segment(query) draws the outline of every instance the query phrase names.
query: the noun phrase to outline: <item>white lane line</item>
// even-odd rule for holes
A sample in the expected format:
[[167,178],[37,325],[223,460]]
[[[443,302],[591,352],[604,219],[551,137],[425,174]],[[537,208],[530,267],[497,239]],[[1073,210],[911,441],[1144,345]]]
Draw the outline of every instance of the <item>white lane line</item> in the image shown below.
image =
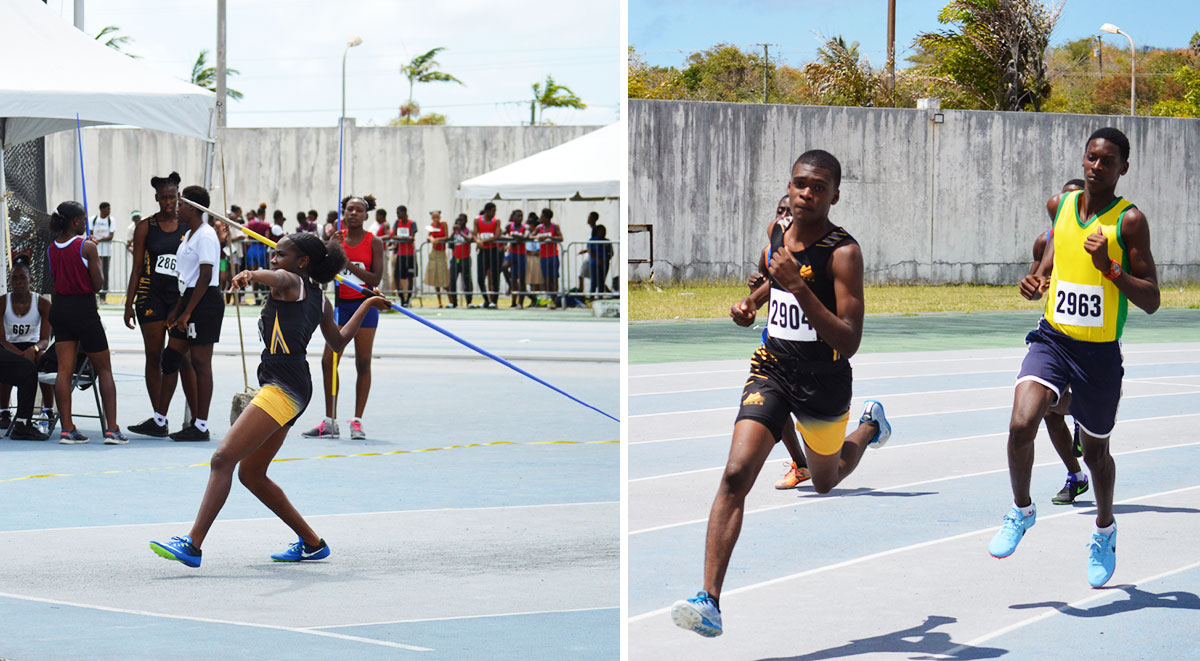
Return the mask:
[[[306,515],[306,518],[312,519],[383,515],[410,514],[444,512],[469,512],[498,510],[611,505],[620,505],[619,501],[596,501],[576,503],[559,503],[481,507],[473,508],[439,508],[408,510],[399,510]],[[32,533],[135,527],[190,525],[195,522],[189,520],[180,522],[134,523],[98,525],[92,526],[74,526],[53,528],[10,530],[0,530],[0,534]],[[277,517],[257,517],[238,519],[222,519],[222,523],[237,522],[277,521]]]
[[[855,377],[855,383],[903,379],[939,378],[939,377],[998,374],[1015,374],[1015,369],[949,372],[922,374],[863,377]],[[680,390],[651,391],[636,393],[630,393],[629,398],[657,395],[664,395],[687,394],[702,392],[741,390],[744,385],[730,385],[726,386]],[[1131,365],[1126,363],[1125,367],[1144,367],[1200,363],[1200,361],[1188,361],[1168,363],[1150,363]],[[1200,376],[1200,374],[1187,374],[1162,377],[1125,378],[1126,381],[1141,381],[1149,379],[1178,378],[1186,378]],[[930,392],[958,392],[953,390]],[[1197,384],[1186,384],[1191,388]]]
[[[1116,594],[1119,590],[1115,587],[1107,590],[1098,590],[1095,594],[1018,622],[984,635],[940,654],[954,659],[959,652],[979,645],[1000,636],[1049,618],[1062,613],[1071,608],[1079,608],[1087,604]],[[1129,582],[1133,586],[1141,585],[1155,581],[1200,567],[1200,561]]]
[[[1001,526],[990,527],[895,548],[812,569],[723,592],[722,597],[746,592],[813,575],[832,571],[909,551],[928,547],[998,530]],[[1120,501],[1115,501],[1114,505],[1131,503],[1146,499],[1163,497],[1200,488],[1200,484],[1157,493],[1144,495]],[[631,623],[652,617],[664,615],[670,611],[670,606],[633,616],[627,620]],[[1073,509],[1068,511],[1047,515],[1038,519],[1045,520],[1084,514]]]
[[[871,366],[946,363],[979,362],[1001,360],[1010,360],[1022,358],[1025,352],[1025,348],[1015,349],[999,349],[994,351],[1012,351],[1012,355],[1001,354],[992,356],[930,359],[920,359],[889,361],[884,360],[878,361],[871,360],[870,357],[882,354],[864,354],[856,364],[861,367]],[[683,372],[666,372],[647,374],[630,374],[628,378],[663,378],[677,376],[687,376],[705,374],[715,374],[745,371],[745,366],[734,369],[710,370]],[[1189,353],[1200,352],[1200,346],[1192,348],[1162,349],[1146,350],[1128,350],[1123,348],[1123,356],[1163,353]],[[920,352],[899,352],[907,354]],[[1181,361],[1185,362],[1199,362],[1197,361]]]
[[303,628],[307,630],[322,630],[338,628],[358,627],[413,623],[436,622],[459,620],[493,618],[532,615],[585,612],[609,610],[619,610],[620,606],[598,606],[600,607],[549,610],[529,611],[457,616],[430,618],[406,619],[360,623],[333,625],[327,625]]
[[[1002,406],[967,409],[956,408],[944,411],[938,411],[892,416],[888,416],[888,420],[941,415],[978,412],[1005,409],[1011,409],[1011,403]],[[663,417],[677,415],[692,415],[696,414],[738,410],[739,406],[732,406],[693,410],[630,415],[626,418]],[[1125,396],[1121,398],[1122,403],[1127,400],[1154,397],[1158,398],[1165,397],[1200,394],[1200,389],[1174,393],[1162,393]],[[870,398],[883,400],[909,393],[898,393],[890,395],[881,395]],[[991,388],[970,389],[966,391],[1001,389],[1002,388]],[[851,400],[863,401],[868,398],[855,397]],[[1196,388],[1196,384],[1191,384],[1183,387]],[[1002,389],[1009,389],[1015,386],[1007,386]],[[937,392],[954,392],[952,391],[933,391]],[[925,393],[910,393],[914,394],[927,394]]]
[[[998,433],[985,434],[927,441],[895,445],[889,445],[878,450],[884,452],[901,449],[968,440],[975,440],[992,437],[1005,436],[1008,432],[996,432]],[[631,478],[627,481],[631,483],[676,477],[698,473],[722,470],[726,467],[722,465],[714,467],[636,478]],[[1157,418],[1144,418],[1139,420],[1151,420]],[[1136,420],[1129,420],[1131,422]]]
[[[898,445],[890,444],[878,450],[880,452],[889,452],[932,445],[969,440],[974,440],[1007,435],[1006,431],[993,433],[934,440],[900,444]],[[710,471],[723,470],[725,466],[720,466],[687,471],[629,479],[629,483],[661,479]],[[1140,418],[1134,418],[1118,421],[1117,424],[1172,419],[1183,417],[1190,417],[1197,414],[1181,414],[1177,415],[1155,416]],[[716,438],[716,435],[707,437],[692,437],[695,438]],[[682,439],[665,439],[669,440],[684,440]],[[661,441],[645,441],[647,443]],[[1044,437],[1039,435],[1039,439]]]
[[275,630],[306,635],[311,635],[420,652],[435,651],[431,648],[322,631],[275,625],[160,613],[139,610],[110,607],[0,592],[0,597],[57,605],[126,614],[216,624]]
[[663,439],[653,439],[638,441],[629,441],[627,445],[636,445],[690,440],[705,439],[711,438],[726,437],[730,435],[731,430],[716,434],[695,436],[679,437],[675,437]]
[[[831,497],[812,495],[807,496],[800,500],[751,510],[746,509],[743,516],[802,506],[833,502],[837,499],[870,493],[891,491],[968,478],[1007,473],[1007,466],[1002,468],[971,473],[941,477],[885,487],[869,487],[854,491],[846,495],[836,495]],[[637,535],[696,524],[707,524],[708,518],[697,519],[661,525],[637,530],[630,530],[626,536]],[[1115,457],[1200,445],[1200,441],[1111,453]],[[1057,466],[1062,463],[1057,460],[1035,464],[1034,468]],[[1183,417],[1200,415],[1198,413],[1178,416]]]

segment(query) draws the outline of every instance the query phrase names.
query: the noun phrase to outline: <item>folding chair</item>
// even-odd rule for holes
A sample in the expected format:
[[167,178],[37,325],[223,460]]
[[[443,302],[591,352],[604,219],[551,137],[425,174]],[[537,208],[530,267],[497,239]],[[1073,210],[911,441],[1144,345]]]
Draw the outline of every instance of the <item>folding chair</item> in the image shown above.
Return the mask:
[[[82,391],[90,388],[93,393],[97,411],[95,415],[83,414],[72,411],[73,417],[96,418],[100,420],[102,428],[106,419],[93,365],[87,355],[77,350],[75,369],[72,376],[71,388]],[[38,379],[40,383],[54,385],[57,380],[57,358],[55,348],[52,343],[44,354],[38,366]],[[57,402],[49,422],[49,428],[52,433],[59,420]]]

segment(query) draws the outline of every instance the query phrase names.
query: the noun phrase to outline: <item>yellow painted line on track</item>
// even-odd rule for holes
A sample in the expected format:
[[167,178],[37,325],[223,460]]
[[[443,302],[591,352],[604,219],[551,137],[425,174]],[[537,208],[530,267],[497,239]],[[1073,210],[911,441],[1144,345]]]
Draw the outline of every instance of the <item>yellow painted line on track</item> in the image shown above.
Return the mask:
[[[323,459],[368,457],[449,450],[502,445],[579,445],[602,444],[619,444],[620,440],[584,441],[557,440],[552,441],[524,442],[498,441],[408,450],[396,450],[384,452],[370,452],[351,454],[331,454],[312,457],[293,457],[275,458],[271,462],[305,461]],[[0,483],[13,482],[41,478],[70,477],[92,476],[193,468],[208,467],[209,462],[184,465],[115,470],[69,474],[36,474],[4,479],[0,479]]]

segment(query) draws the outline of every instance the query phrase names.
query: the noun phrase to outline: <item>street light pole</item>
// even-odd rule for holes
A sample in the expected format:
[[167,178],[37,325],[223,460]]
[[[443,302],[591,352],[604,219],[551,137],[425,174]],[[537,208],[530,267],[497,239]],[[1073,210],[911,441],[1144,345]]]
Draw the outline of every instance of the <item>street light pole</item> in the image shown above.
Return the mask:
[[341,121],[344,123],[346,112],[346,63],[349,49],[362,44],[363,40],[358,35],[347,42],[343,55],[342,78],[342,100]]
[[1135,109],[1136,107],[1136,85],[1135,62],[1135,50],[1134,43],[1130,35],[1129,35],[1116,26],[1110,23],[1105,23],[1100,27],[1100,31],[1112,34],[1122,34],[1128,38],[1131,51],[1131,116],[1136,115]]

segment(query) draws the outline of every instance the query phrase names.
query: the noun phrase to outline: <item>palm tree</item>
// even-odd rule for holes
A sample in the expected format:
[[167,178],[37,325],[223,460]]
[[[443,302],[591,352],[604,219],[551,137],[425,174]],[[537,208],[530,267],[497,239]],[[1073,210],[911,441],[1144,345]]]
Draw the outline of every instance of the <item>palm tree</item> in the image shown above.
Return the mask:
[[533,83],[532,88],[534,95],[531,105],[531,125],[535,123],[542,123],[542,118],[545,108],[553,108],[558,107],[580,109],[586,108],[586,104],[567,87],[556,84],[551,75],[547,75],[544,86],[540,83]]
[[410,87],[408,100],[400,109],[403,124],[412,124],[414,119],[420,112],[419,105],[415,103],[413,97],[415,84],[419,83],[442,82],[451,82],[464,85],[461,81],[452,75],[437,69],[440,65],[435,59],[438,53],[446,49],[444,47],[436,47],[414,58],[408,63],[400,67],[401,74],[408,79]]
[[[202,49],[199,54],[193,66],[190,82],[193,84],[215,92],[216,88],[216,67],[206,67],[208,49]],[[226,92],[228,97],[234,100],[241,100],[244,95],[240,91],[227,87]],[[239,71],[232,68],[226,68],[226,75],[239,75]]]
[[102,42],[106,46],[124,54],[132,58],[139,58],[140,56],[130,53],[124,52],[123,47],[132,41],[131,37],[124,35],[117,35],[121,28],[115,26],[105,26],[95,37],[95,39]]

